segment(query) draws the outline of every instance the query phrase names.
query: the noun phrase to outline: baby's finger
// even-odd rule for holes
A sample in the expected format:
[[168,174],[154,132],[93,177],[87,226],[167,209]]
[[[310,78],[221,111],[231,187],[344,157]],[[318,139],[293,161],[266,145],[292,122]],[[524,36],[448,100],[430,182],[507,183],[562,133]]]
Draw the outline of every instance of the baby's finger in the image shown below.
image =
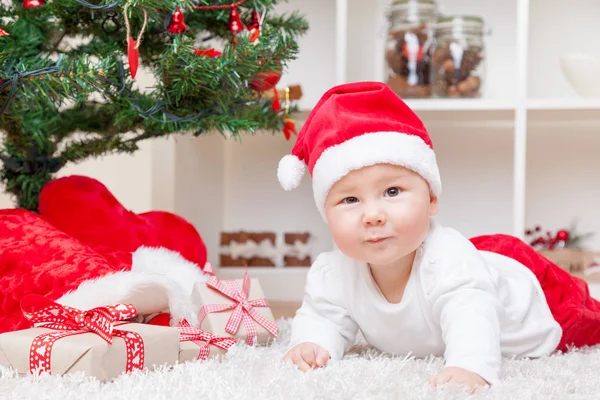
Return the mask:
[[329,353],[325,350],[319,347],[317,347],[316,362],[316,366],[320,367],[324,366],[328,361],[330,357]]
[[307,363],[303,360],[301,355],[297,353],[296,352],[293,356],[293,360],[295,365],[303,372],[307,372],[312,369]]
[[301,352],[301,356],[304,361],[313,368],[315,365],[315,349],[311,346],[306,346],[302,348]]
[[436,385],[440,385],[444,384],[448,382],[452,379],[452,376],[448,374],[442,373],[441,373],[433,377],[432,378],[432,384]]

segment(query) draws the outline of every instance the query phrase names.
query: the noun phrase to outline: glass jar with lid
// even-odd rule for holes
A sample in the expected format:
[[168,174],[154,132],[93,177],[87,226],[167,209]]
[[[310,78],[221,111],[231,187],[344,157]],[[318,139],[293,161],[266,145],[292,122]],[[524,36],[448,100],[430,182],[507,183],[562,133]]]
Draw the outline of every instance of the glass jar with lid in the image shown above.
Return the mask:
[[431,64],[432,26],[437,18],[437,5],[435,0],[394,0],[388,14],[388,33],[386,41],[386,84],[402,98],[422,98],[431,96],[431,87],[430,83],[431,71]]
[[450,97],[464,97],[468,98],[481,97],[485,75],[485,45],[484,41],[485,31],[484,21],[481,17],[473,16],[446,16],[440,18],[435,26],[432,62],[432,73],[431,77],[433,96],[445,98]]

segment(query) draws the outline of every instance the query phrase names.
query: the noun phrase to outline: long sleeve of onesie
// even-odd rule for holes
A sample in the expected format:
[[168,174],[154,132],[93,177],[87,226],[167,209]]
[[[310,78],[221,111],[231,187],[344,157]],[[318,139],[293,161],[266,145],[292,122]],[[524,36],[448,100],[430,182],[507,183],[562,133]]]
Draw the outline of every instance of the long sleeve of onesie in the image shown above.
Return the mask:
[[503,308],[497,294],[494,275],[481,256],[471,255],[454,264],[439,266],[434,273],[436,277],[436,282],[430,293],[433,315],[440,323],[443,338],[446,348],[444,356],[446,367],[460,367],[476,373],[488,382],[492,384],[498,381],[501,363],[500,330],[500,320],[503,315]]
[[345,352],[354,342],[358,330],[358,326],[349,315],[344,305],[344,298],[341,278],[339,274],[339,268],[329,265],[326,252],[318,256],[308,272],[303,303],[293,320],[290,343],[290,348],[298,344],[305,342],[315,343],[327,350],[333,360],[340,360]]

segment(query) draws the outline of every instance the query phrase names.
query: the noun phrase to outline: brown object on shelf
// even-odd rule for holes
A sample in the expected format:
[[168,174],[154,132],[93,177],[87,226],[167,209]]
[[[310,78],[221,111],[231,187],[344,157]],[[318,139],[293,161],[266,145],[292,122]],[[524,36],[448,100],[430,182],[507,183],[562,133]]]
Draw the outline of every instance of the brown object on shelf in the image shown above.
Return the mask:
[[561,268],[570,273],[576,275],[582,274],[587,265],[588,258],[585,251],[581,249],[574,249],[564,248],[566,249],[544,250],[539,250],[539,253]]
[[[303,258],[300,258],[294,255],[285,255],[284,258],[284,267],[310,267],[312,264],[312,260],[310,256],[307,256]],[[304,244],[308,243],[312,235],[308,232],[301,232],[299,233],[284,233],[284,242],[288,245],[293,245],[297,242],[300,242]]]
[[[245,243],[251,240],[258,244],[266,239],[275,247],[276,235],[274,232],[258,232],[238,231],[236,232],[221,232],[220,242],[221,246],[228,246],[232,244],[232,242],[241,243]],[[246,258],[243,257],[233,258],[230,254],[222,253],[220,255],[220,267],[275,267],[273,261],[267,258],[258,257]]]
[[451,16],[440,18],[436,24],[435,33],[435,44],[432,56],[432,94],[436,97],[451,97],[474,98],[481,97],[482,81],[484,77],[485,62],[485,43],[484,39],[485,31],[484,22],[482,18],[475,16]]
[[[294,85],[286,87],[289,89],[289,100],[297,100],[301,99],[303,95],[303,91],[300,85]],[[286,97],[285,88],[283,89],[277,89],[277,93],[280,100],[285,100]],[[262,93],[263,96],[270,99],[274,97],[274,93],[271,89]]]
[[307,244],[311,237],[311,234],[307,232],[303,232],[305,233],[285,233],[284,236],[284,240],[286,244],[293,245],[296,241],[300,241],[302,243]]
[[[429,38],[427,26],[424,22],[407,29],[397,29],[390,32],[388,37],[389,45],[385,55],[388,72],[386,84],[396,93],[403,98],[426,98],[431,96],[430,76],[431,64],[431,52],[426,48]],[[412,39],[418,41],[418,51],[413,54],[408,52],[407,36],[412,34]],[[416,78],[416,82],[408,82]]]
[[468,97],[466,98],[480,97],[481,79],[475,71],[483,59],[482,54],[482,49],[478,48],[470,48],[465,50],[458,69],[457,69],[450,53],[448,45],[436,49],[433,56],[434,61],[434,65],[440,65],[435,69],[434,90],[436,96],[449,97]]
[[284,257],[285,267],[309,267],[312,265],[311,258],[310,256],[304,257],[306,258],[301,259],[295,256],[286,256]]

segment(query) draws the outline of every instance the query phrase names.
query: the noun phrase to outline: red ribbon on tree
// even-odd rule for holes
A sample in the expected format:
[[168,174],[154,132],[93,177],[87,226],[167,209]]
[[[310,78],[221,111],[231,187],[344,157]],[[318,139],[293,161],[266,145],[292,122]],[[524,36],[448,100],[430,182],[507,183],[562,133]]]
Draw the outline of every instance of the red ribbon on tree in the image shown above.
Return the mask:
[[211,313],[233,310],[225,328],[226,332],[233,335],[239,330],[241,323],[244,323],[246,334],[246,343],[252,346],[255,342],[257,337],[257,332],[254,321],[260,325],[272,335],[277,338],[278,330],[277,325],[258,312],[255,307],[269,307],[267,300],[263,298],[262,299],[248,300],[251,283],[247,270],[246,271],[243,280],[243,286],[241,292],[235,281],[230,281],[222,282],[213,274],[205,284],[209,287],[219,292],[235,302],[232,304],[215,304],[205,305],[199,310],[198,318],[201,325],[206,316]]
[[33,341],[30,348],[30,370],[32,374],[39,372],[51,372],[51,354],[54,343],[59,339],[84,333],[95,333],[109,344],[112,344],[113,337],[121,337],[125,342],[127,355],[126,362],[126,372],[130,372],[136,369],[143,369],[144,363],[144,345],[142,337],[138,333],[114,329],[115,322],[127,320],[137,315],[135,307],[130,304],[119,304],[100,307],[88,310],[83,310],[61,305],[40,295],[32,294],[24,297],[21,301],[21,309],[24,316],[33,324],[43,323],[39,327],[57,330],[56,332],[49,332],[38,335]]
[[178,328],[180,333],[180,342],[191,341],[198,345],[200,348],[200,352],[198,358],[200,360],[207,360],[210,353],[210,345],[213,345],[222,349],[227,350],[236,343],[235,339],[228,337],[223,337],[217,336],[198,328],[191,326],[188,321],[184,319],[185,320],[180,321]]

